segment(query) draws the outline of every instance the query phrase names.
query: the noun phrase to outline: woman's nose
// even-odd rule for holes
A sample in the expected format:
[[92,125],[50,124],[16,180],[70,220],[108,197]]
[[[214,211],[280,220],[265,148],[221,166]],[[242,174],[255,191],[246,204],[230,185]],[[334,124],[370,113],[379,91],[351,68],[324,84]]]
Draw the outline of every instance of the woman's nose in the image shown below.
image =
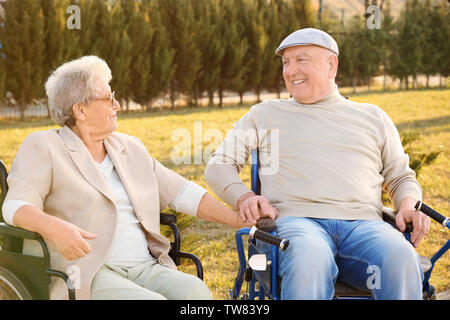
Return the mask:
[[120,104],[118,100],[114,99],[113,104],[113,109],[115,110],[119,110],[120,108]]

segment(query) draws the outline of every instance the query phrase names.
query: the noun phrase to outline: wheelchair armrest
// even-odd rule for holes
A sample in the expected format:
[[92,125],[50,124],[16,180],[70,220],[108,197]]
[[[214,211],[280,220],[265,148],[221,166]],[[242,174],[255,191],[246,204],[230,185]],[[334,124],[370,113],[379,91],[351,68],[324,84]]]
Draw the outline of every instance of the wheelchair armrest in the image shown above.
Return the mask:
[[177,218],[175,215],[171,214],[160,213],[160,224],[169,226],[170,227],[172,231],[174,236],[174,240],[171,244],[171,248],[169,254],[169,255],[178,267],[179,263],[180,265],[180,259],[177,253],[180,252],[180,247],[181,249],[180,242],[181,242],[180,238],[180,233],[178,228],[176,224],[177,220]]
[[175,215],[171,214],[160,213],[160,223],[164,225],[169,225],[170,227],[170,223],[172,223],[176,224],[177,222],[177,217]]
[[198,257],[193,254],[181,251],[181,236],[178,228],[176,224],[177,222],[177,218],[175,215],[171,214],[160,213],[160,224],[166,225],[170,227],[174,235],[174,240],[171,244],[171,248],[169,254],[169,255],[178,267],[181,263],[180,258],[186,258],[190,259],[195,263],[197,271],[197,276],[203,280],[203,270],[202,265]]
[[[397,213],[394,209],[386,207],[383,207],[382,213],[382,217],[384,221],[390,224],[394,227],[397,228],[395,220],[396,214]],[[412,223],[407,223],[406,226],[406,228],[404,232],[409,233],[410,233],[413,231],[413,227]]]
[[0,222],[0,235],[4,235],[14,237],[25,239],[36,240],[38,240],[42,237],[37,233],[20,228],[12,226],[2,222],[1,224]]

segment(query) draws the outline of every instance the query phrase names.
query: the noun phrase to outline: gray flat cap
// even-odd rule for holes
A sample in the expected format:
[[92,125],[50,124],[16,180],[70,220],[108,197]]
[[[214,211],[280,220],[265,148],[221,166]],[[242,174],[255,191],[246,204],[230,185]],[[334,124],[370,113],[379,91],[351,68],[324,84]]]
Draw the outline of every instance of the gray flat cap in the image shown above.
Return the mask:
[[327,33],[321,30],[313,28],[304,28],[296,31],[287,36],[281,43],[276,50],[277,55],[281,56],[284,49],[290,47],[304,45],[316,45],[322,47],[331,51],[337,55],[339,55],[338,45],[334,39]]

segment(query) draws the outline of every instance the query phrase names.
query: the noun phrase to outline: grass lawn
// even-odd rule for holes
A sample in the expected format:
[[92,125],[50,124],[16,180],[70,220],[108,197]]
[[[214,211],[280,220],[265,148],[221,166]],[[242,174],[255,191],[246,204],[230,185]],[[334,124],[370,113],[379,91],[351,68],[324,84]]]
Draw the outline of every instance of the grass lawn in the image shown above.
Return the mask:
[[[399,129],[401,135],[408,133],[418,134],[418,138],[409,147],[417,153],[427,153],[433,151],[441,152],[435,161],[421,170],[418,178],[423,190],[424,202],[446,215],[450,214],[450,90],[437,90],[399,91],[349,96],[351,100],[376,104],[387,112]],[[212,193],[204,181],[203,174],[205,163],[175,165],[172,160],[172,151],[181,141],[171,135],[175,132],[190,133],[192,146],[203,133],[204,139],[201,150],[208,147],[212,148],[221,142],[218,136],[224,136],[227,130],[231,128],[233,123],[245,114],[250,106],[231,106],[222,109],[208,108],[184,109],[154,113],[124,114],[119,116],[119,131],[139,137],[147,146],[149,153],[171,169],[207,188]],[[214,299],[227,299],[227,289],[232,288],[238,267],[237,253],[235,248],[234,237],[235,230],[229,227],[197,220],[190,216],[179,214],[179,225],[182,230],[182,249],[196,254],[202,261],[205,272],[205,280],[212,291]],[[34,120],[21,123],[0,121],[0,159],[4,161],[9,169],[19,146],[26,136],[32,132],[57,127],[49,120]],[[417,250],[420,255],[431,256],[449,239],[449,232],[444,232],[438,223],[432,222],[430,233],[422,242]],[[450,289],[450,254],[448,253],[436,264],[431,281],[439,293]],[[249,167],[240,174],[244,182],[250,184]],[[183,263],[180,268],[184,271],[195,272],[191,265]],[[200,155],[192,147],[192,160]],[[205,133],[212,133],[217,138],[208,138]],[[168,230],[162,229],[163,234]]]

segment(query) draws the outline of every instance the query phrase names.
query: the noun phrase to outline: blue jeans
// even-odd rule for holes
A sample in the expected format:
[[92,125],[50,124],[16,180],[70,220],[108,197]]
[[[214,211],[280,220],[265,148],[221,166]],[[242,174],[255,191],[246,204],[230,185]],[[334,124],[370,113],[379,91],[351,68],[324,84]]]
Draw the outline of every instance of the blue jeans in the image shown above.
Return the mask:
[[423,273],[418,256],[411,244],[404,238],[403,234],[385,222],[372,220],[339,220],[317,219],[298,217],[284,217],[277,220],[277,232],[279,236],[290,240],[290,244],[286,251],[279,250],[279,274],[282,278],[281,289],[281,299],[331,299],[334,294],[334,286],[337,279],[360,289],[371,291],[375,299],[422,299],[422,289]]

